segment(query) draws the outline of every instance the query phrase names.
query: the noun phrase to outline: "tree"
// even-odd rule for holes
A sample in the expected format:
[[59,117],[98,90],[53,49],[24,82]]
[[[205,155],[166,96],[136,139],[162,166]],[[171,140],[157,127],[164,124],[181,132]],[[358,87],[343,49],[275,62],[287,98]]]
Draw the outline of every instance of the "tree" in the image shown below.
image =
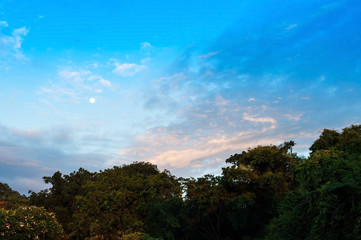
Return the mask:
[[[113,167],[97,174],[94,179],[86,184],[83,188],[85,195],[81,196],[77,196],[76,202],[78,210],[73,216],[77,226],[72,234],[81,238],[92,237],[97,235],[102,236],[106,239],[116,239],[116,237],[136,232],[144,232],[145,229],[149,230],[147,217],[157,211],[155,205],[160,204],[164,207],[170,199],[181,197],[181,190],[180,185],[176,178],[167,171],[160,172],[155,165],[149,163],[137,162],[132,164],[119,167]],[[165,229],[165,225],[175,228],[179,227],[175,219],[170,217],[171,213],[163,213],[169,219],[159,223],[160,226],[153,225],[153,228]],[[167,236],[172,240],[168,229],[168,233],[163,231],[153,232],[163,236]],[[159,208],[162,210],[167,210],[167,208]]]
[[[77,172],[73,172],[68,175],[63,175],[58,171],[54,173],[52,177],[43,177],[45,183],[53,185],[48,189],[41,191],[38,193],[30,192],[31,194],[29,197],[31,205],[42,206],[50,211],[55,212],[58,220],[64,227],[65,232],[68,233],[74,231],[75,224],[73,219],[73,215],[78,209],[76,203],[76,197],[85,194],[82,187],[84,185],[88,182],[92,180],[95,174],[88,171],[82,168],[80,168]],[[73,236],[71,237],[77,239],[77,236]]]
[[6,183],[0,183],[0,200],[1,202],[5,202],[5,207],[9,209],[13,209],[18,207],[21,206],[27,206],[28,204],[28,200],[26,197],[26,196],[20,194],[16,191],[12,190]]
[[349,154],[350,155],[357,155],[361,154],[361,125],[352,125],[343,129],[341,134],[334,130],[324,129],[322,133],[319,138],[313,144],[310,148],[312,154],[320,150],[339,150]]
[[[225,161],[232,165],[223,169],[223,184],[228,192],[236,195],[233,202],[229,216],[230,222],[236,220],[233,226],[233,235],[229,238],[234,238],[237,236],[249,237],[253,238],[262,236],[264,228],[268,223],[270,219],[276,215],[278,203],[283,198],[286,193],[294,188],[293,174],[292,169],[302,160],[295,155],[291,153],[292,145],[293,147],[295,142],[291,141],[277,146],[272,145],[268,146],[259,146],[253,149],[232,156]],[[236,217],[242,214],[242,218]]]
[[194,178],[184,179],[183,183],[186,191],[184,211],[186,216],[186,219],[184,223],[185,232],[184,239],[215,239],[213,240],[223,239],[226,232],[226,230],[223,225],[226,212],[226,202],[230,199],[227,192],[220,183],[222,178],[211,175],[204,175],[206,176],[195,179]]
[[295,178],[299,188],[288,193],[280,205],[278,216],[272,220],[268,228],[268,235],[266,239],[341,239],[361,239],[361,143],[361,127],[353,125],[350,127],[346,128],[340,133],[333,130],[324,130],[319,139],[317,139],[310,149],[313,151],[310,157],[296,167],[295,172]]

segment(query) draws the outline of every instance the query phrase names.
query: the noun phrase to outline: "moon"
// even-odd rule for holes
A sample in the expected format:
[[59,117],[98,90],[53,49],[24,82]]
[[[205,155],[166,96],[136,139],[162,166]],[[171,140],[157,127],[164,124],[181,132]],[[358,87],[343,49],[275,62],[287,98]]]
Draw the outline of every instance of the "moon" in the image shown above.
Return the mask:
[[90,98],[89,101],[91,104],[94,104],[96,100],[94,99],[96,98]]

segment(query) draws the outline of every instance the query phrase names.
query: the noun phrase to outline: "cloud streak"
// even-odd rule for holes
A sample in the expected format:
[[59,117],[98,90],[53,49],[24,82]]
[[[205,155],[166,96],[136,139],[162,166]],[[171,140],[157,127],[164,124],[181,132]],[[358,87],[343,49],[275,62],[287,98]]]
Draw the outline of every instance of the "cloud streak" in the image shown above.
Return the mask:
[[122,77],[131,77],[138,73],[147,69],[148,68],[144,65],[140,65],[133,63],[125,63],[121,64],[117,62],[115,62],[115,69],[112,71],[116,74]]
[[0,44],[0,48],[1,58],[8,57],[12,57],[18,60],[25,60],[26,58],[21,49],[24,38],[29,32],[29,31],[30,30],[25,27],[18,28],[14,29],[11,33],[11,35],[4,34],[1,30],[3,30],[1,28],[5,28],[8,27],[8,23],[5,21],[0,21]]

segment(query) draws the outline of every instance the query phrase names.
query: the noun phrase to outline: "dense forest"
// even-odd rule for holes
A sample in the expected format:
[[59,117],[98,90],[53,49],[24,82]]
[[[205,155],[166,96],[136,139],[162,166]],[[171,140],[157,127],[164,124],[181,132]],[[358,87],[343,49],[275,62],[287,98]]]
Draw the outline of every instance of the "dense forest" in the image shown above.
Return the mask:
[[220,176],[206,175],[199,178],[177,178],[167,170],[159,171],[156,165],[144,162],[135,162],[129,165],[118,166],[98,172],[90,172],[82,168],[65,176],[60,171],[43,178],[50,188],[39,192],[30,192],[28,197],[19,194],[4,183],[0,184],[0,200],[6,207],[0,210],[0,239],[120,239],[124,240],[157,239],[211,240],[252,239],[361,239],[361,125],[353,125],[340,131],[324,129],[321,135],[310,147],[310,154],[307,158],[298,156],[291,150],[295,144],[292,140],[279,145],[259,146],[231,156],[227,159],[227,167],[223,168]]

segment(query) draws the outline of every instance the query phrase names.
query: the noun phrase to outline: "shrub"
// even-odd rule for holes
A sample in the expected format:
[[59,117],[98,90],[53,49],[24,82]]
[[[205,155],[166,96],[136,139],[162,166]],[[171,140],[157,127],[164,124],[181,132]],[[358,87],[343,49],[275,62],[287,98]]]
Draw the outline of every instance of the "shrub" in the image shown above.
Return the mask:
[[49,240],[56,239],[64,239],[62,227],[57,221],[54,213],[48,212],[42,207],[30,206],[32,207],[18,207],[17,209],[11,210],[0,209],[0,238],[6,240],[13,240],[36,239],[45,239]]

